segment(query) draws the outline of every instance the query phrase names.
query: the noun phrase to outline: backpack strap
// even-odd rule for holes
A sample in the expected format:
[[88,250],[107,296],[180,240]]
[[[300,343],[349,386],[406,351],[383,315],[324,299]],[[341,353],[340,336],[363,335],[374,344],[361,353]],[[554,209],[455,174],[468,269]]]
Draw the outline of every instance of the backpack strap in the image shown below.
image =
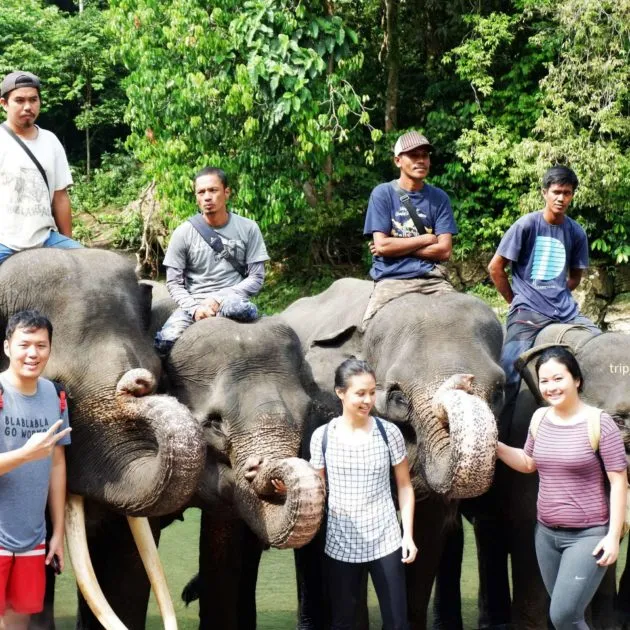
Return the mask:
[[598,454],[601,434],[601,418],[602,410],[595,407],[588,406],[586,409],[587,423],[588,435],[590,444],[594,452]]
[[533,438],[536,439],[536,435],[542,421],[548,411],[549,407],[542,407],[535,410],[531,420],[529,430]]
[[391,451],[389,444],[389,442],[386,431],[382,422],[378,417],[374,416],[375,423],[387,447],[390,462],[390,466],[394,467],[393,466]]
[[[66,392],[62,384],[57,381],[51,381],[55,387],[59,400],[60,416],[63,416],[63,414],[67,409],[67,399]],[[0,409],[4,408],[4,402],[3,398],[4,390],[2,385],[0,382]]]

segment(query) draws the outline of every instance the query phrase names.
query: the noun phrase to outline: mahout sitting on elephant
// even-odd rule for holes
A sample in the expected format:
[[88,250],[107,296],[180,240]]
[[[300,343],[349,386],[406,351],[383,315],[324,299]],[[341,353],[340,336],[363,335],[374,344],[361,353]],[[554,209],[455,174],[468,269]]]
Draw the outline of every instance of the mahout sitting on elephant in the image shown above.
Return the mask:
[[[165,360],[166,388],[186,405],[203,428],[208,451],[206,467],[192,504],[202,508],[199,554],[199,574],[185,591],[188,601],[198,594],[200,602],[200,628],[253,629],[256,625],[255,594],[257,572],[262,550],[269,547],[296,548],[306,544],[317,532],[323,515],[324,490],[321,478],[307,462],[299,458],[304,437],[325,420],[318,402],[318,392],[303,356],[298,338],[288,325],[276,317],[267,317],[251,323],[241,323],[222,317],[199,320],[184,331]],[[156,329],[175,306],[171,301],[157,300],[153,306],[152,328]],[[272,482],[280,479],[287,488],[286,496],[276,493]]]
[[[463,510],[473,521],[479,557],[479,579],[480,627],[499,629],[509,626],[522,630],[542,630],[547,628],[548,597],[541,579],[534,548],[534,530],[536,523],[536,496],[538,488],[537,475],[521,475],[498,463],[492,489],[480,499],[463,502]],[[531,366],[540,352],[550,344],[565,344],[572,349],[584,375],[584,388],[581,396],[587,404],[603,409],[612,417],[621,431],[627,454],[630,449],[630,392],[627,375],[619,367],[627,365],[630,354],[630,335],[617,332],[607,332],[597,335],[579,326],[556,324],[544,328],[538,335],[533,348],[522,359],[522,372],[526,377],[521,385],[511,425],[504,428],[507,444],[521,448],[525,443],[532,415],[542,402],[536,383],[530,372]],[[591,605],[591,628],[605,630],[626,627],[630,619],[630,571],[625,570],[619,583],[619,596],[615,596],[615,567],[610,567]],[[452,566],[444,567],[439,579],[441,590],[452,595],[440,599],[440,606],[435,611],[438,627],[445,627],[446,619],[452,619],[455,602],[453,593],[459,584],[446,584],[453,576]],[[508,557],[511,561],[511,590],[508,571]]]
[[[397,424],[406,440],[417,505],[413,537],[419,549],[418,559],[407,570],[409,621],[413,630],[426,628],[427,607],[445,536],[445,525],[453,519],[458,499],[482,494],[489,486],[493,476],[497,433],[494,413],[502,404],[504,376],[499,364],[502,336],[500,323],[490,308],[477,298],[456,292],[435,296],[409,294],[388,302],[372,319],[362,335],[358,330],[372,287],[370,282],[350,278],[339,280],[318,296],[298,300],[281,314],[297,333],[316,382],[326,395],[326,402],[334,408],[333,369],[346,358],[354,356],[367,360],[375,370],[377,383],[376,414]],[[300,610],[299,629],[326,628],[317,573],[303,556],[318,556],[308,547],[298,552]],[[457,374],[472,375],[469,393],[460,388],[440,390],[445,381]]]
[[[68,447],[68,487],[73,496],[67,514],[67,537],[74,569],[92,606],[100,612],[102,622],[115,624],[97,587],[83,580],[91,571],[90,556],[108,601],[122,622],[129,628],[144,628],[146,608],[131,602],[130,594],[149,593],[149,584],[128,526],[123,517],[149,517],[170,513],[185,505],[197,487],[204,466],[205,450],[201,429],[189,411],[172,397],[154,394],[162,370],[147,330],[150,314],[150,289],[138,285],[132,266],[123,256],[104,251],[84,249],[71,250],[40,249],[17,253],[0,265],[0,326],[3,330],[8,316],[18,310],[34,308],[48,316],[55,327],[55,344],[44,376],[61,382],[67,391],[72,430],[72,445]],[[78,623],[81,627],[100,626],[81,598]],[[133,528],[149,533],[145,522],[132,518]],[[87,542],[80,524],[84,522],[83,501],[87,518]],[[53,624],[49,609],[43,623]]]

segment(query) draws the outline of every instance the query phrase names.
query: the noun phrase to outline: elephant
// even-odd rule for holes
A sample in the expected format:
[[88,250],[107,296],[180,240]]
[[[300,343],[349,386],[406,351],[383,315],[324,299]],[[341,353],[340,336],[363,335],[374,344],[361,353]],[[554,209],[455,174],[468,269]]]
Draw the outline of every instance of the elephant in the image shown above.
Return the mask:
[[[67,392],[72,430],[72,443],[67,449],[68,491],[72,494],[67,511],[67,538],[74,568],[87,599],[79,598],[78,625],[82,627],[101,626],[86,603],[96,610],[107,611],[107,604],[97,586],[85,578],[91,573],[90,557],[97,575],[105,576],[101,584],[107,600],[127,628],[144,628],[147,607],[130,605],[129,593],[149,592],[149,584],[134,541],[139,530],[143,531],[142,549],[155,547],[148,525],[140,517],[157,517],[177,510],[188,501],[197,488],[205,465],[206,450],[201,427],[186,407],[170,396],[155,394],[162,368],[147,331],[150,319],[151,288],[139,286],[132,266],[124,257],[107,251],[84,249],[35,249],[14,254],[0,266],[0,325],[6,325],[7,318],[15,311],[34,308],[47,315],[54,325],[52,353],[44,376],[62,382]],[[40,618],[35,625],[51,624]]]
[[[206,468],[191,504],[202,508],[199,554],[199,573],[187,589],[185,597],[188,602],[198,594],[200,602],[200,628],[244,629],[256,628],[255,589],[259,561],[264,547],[297,548],[309,542],[316,533],[323,516],[325,493],[321,478],[307,462],[299,458],[303,436],[322,421],[318,393],[302,354],[299,340],[290,327],[276,317],[265,317],[253,323],[239,323],[223,317],[199,320],[188,328],[176,342],[165,362],[165,388],[190,410],[203,429],[208,452]],[[154,302],[152,330],[156,330],[176,305],[171,300]],[[282,479],[287,489],[286,495],[280,496],[274,492],[270,479]]]
[[[499,363],[503,335],[501,325],[493,311],[479,299],[461,292],[430,296],[414,293],[399,297],[381,307],[362,333],[360,325],[372,288],[372,282],[344,277],[319,295],[298,300],[281,313],[282,318],[296,331],[317,384],[325,394],[325,403],[337,409],[333,385],[334,369],[350,355],[365,359],[375,369],[377,385],[375,413],[397,424],[405,437],[417,505],[413,536],[420,551],[416,560],[407,570],[409,622],[413,630],[426,629],[428,604],[447,528],[453,522],[459,499],[484,493],[492,480],[496,451],[497,429],[494,412],[502,406],[505,377]],[[311,563],[317,552],[306,548],[297,553],[299,593],[299,629],[325,628],[321,603],[320,578]],[[451,390],[436,397],[442,385],[455,374],[473,374],[472,394]]]
[[[549,600],[540,576],[534,548],[534,531],[536,520],[537,475],[519,474],[501,464],[497,464],[495,480],[489,493],[478,500],[473,500],[462,508],[473,522],[478,550],[480,577],[480,627],[499,629],[509,626],[522,630],[546,629]],[[574,352],[584,376],[584,388],[581,396],[586,403],[606,410],[620,427],[627,454],[630,450],[630,392],[628,370],[623,370],[630,356],[630,335],[614,332],[595,335],[583,328],[553,323],[538,334],[533,348],[521,358],[526,370],[510,425],[502,428],[507,444],[521,448],[526,440],[530,420],[535,409],[544,403],[538,391],[532,364],[541,351],[550,344],[566,343]],[[615,597],[615,568],[611,567],[592,603],[591,610],[591,627],[604,630],[626,627],[630,624],[630,572],[627,568],[621,579],[619,597]],[[458,585],[441,585],[451,596],[442,598],[436,611],[437,627],[447,627],[444,619],[452,616],[455,601],[452,594]],[[511,559],[512,596],[508,580],[508,555]],[[444,581],[448,582],[452,574],[448,575],[445,566]]]

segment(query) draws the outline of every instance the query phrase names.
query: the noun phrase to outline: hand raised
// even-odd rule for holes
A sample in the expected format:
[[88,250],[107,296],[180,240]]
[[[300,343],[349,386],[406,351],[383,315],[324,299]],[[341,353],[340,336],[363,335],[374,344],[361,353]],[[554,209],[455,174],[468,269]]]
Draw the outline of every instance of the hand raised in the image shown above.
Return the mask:
[[71,432],[72,429],[69,427],[61,431],[58,431],[64,422],[60,419],[51,426],[47,431],[35,433],[29,438],[22,448],[24,454],[27,461],[34,461],[45,458],[51,455],[53,449],[58,442],[60,440]]

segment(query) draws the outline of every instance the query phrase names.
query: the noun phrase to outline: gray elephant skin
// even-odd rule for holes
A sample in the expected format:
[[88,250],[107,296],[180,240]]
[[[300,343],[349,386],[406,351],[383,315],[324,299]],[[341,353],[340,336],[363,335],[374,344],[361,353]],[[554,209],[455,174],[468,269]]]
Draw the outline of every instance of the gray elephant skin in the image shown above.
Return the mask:
[[[154,394],[161,372],[160,362],[152,348],[152,342],[147,330],[150,316],[150,288],[138,286],[133,267],[123,257],[106,251],[39,249],[14,254],[0,266],[0,325],[3,329],[10,314],[22,309],[34,308],[49,316],[54,326],[52,352],[45,375],[62,383],[67,390],[72,429],[72,444],[67,450],[68,490],[85,498],[91,558],[105,594],[125,625],[130,628],[144,628],[146,607],[136,605],[135,598],[142,591],[148,598],[149,585],[123,515],[155,517],[172,512],[186,503],[196,490],[205,463],[205,448],[200,427],[187,409],[172,397]],[[78,621],[78,627],[101,627],[81,600]]]
[[[187,329],[173,347],[166,362],[167,389],[182,403],[187,406],[203,428],[208,451],[206,468],[193,501],[202,511],[199,551],[199,574],[186,593],[189,600],[193,589],[200,600],[200,627],[243,630],[256,628],[255,591],[260,554],[265,547],[298,548],[310,541],[318,530],[323,514],[325,496],[321,478],[300,456],[303,436],[323,421],[317,401],[317,391],[295,333],[275,316],[246,324],[219,317],[200,320]],[[154,302],[152,330],[156,330],[175,306],[169,299]],[[270,481],[275,478],[281,479],[287,488],[286,497],[276,494]]]
[[[502,341],[502,329],[493,311],[479,299],[456,292],[436,297],[410,293],[387,304],[374,316],[363,335],[357,331],[372,288],[371,282],[348,278],[337,281],[327,290],[316,296],[299,300],[283,312],[282,316],[297,333],[318,386],[328,394],[328,404],[334,405],[333,377],[336,366],[351,355],[366,359],[375,368],[377,384],[376,413],[398,425],[405,436],[417,502],[413,536],[420,551],[415,563],[408,567],[407,579],[410,627],[414,630],[426,629],[428,603],[448,524],[453,521],[458,499],[477,495],[487,490],[493,477],[497,432],[493,410],[499,410],[503,400],[504,375],[499,363]],[[321,596],[307,560],[297,562],[309,577],[305,580],[298,576],[300,591],[300,610],[299,627],[303,629],[324,628],[326,623],[321,614]],[[474,375],[472,395],[457,391],[450,400],[441,399],[446,413],[437,413],[436,392],[449,377],[461,373]],[[458,405],[465,396],[464,412]]]
[[[463,509],[473,520],[478,550],[480,574],[480,628],[504,628],[508,624],[518,630],[546,630],[549,600],[540,576],[534,548],[534,531],[536,520],[537,475],[521,475],[498,463],[495,482],[490,492],[479,501],[474,500]],[[535,347],[562,342],[572,348],[584,374],[584,388],[582,397],[587,403],[606,410],[613,418],[621,430],[627,453],[630,448],[630,376],[622,371],[630,362],[630,335],[619,333],[604,333],[594,337],[586,330],[553,324],[543,329],[536,339]],[[627,568],[621,577],[619,595],[615,596],[615,567],[611,567],[592,603],[589,626],[599,630],[612,630],[630,627],[630,574]],[[532,414],[539,405],[539,397],[523,381],[511,425],[502,429],[507,443],[518,448],[524,446]],[[452,616],[454,602],[452,598],[444,601],[436,617],[444,619]],[[511,559],[512,593],[508,581],[508,555]],[[530,371],[535,360],[535,354],[529,364]]]

